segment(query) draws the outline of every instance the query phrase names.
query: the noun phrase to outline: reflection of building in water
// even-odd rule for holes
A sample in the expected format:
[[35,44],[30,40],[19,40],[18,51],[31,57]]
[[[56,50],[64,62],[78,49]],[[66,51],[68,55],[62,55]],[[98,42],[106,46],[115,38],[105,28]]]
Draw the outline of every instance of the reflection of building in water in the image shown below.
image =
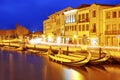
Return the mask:
[[[120,6],[114,5],[112,5],[98,4],[95,3],[90,5],[88,4],[84,4],[75,8],[74,9],[69,7],[53,14],[49,16],[49,19],[45,20],[43,24],[44,24],[44,34],[48,36],[52,34],[56,36],[61,36],[61,42],[65,43],[69,43],[69,42],[77,44],[84,44],[99,45],[103,45],[118,46],[119,40],[120,30],[120,22],[119,24],[120,18]],[[87,38],[83,37],[83,35],[86,35]]]

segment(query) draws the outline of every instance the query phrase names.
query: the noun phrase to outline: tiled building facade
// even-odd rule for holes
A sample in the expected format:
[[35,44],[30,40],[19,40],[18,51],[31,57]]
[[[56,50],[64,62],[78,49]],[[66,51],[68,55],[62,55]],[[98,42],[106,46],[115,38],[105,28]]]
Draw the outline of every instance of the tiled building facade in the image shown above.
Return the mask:
[[[119,42],[120,28],[120,6],[111,5],[95,4],[87,5],[89,4],[84,4],[74,9],[72,8],[65,8],[68,10],[65,10],[65,9],[55,13],[55,14],[50,15],[48,19],[44,21],[44,34],[48,34],[49,32],[53,34],[54,35],[63,33],[63,35],[59,35],[64,39],[63,43],[67,43],[71,42],[77,44],[101,45],[114,46],[118,46]],[[53,19],[51,19],[53,16],[56,21],[52,22]],[[63,15],[62,16],[58,15],[58,13]],[[56,22],[58,21],[62,21],[60,23]],[[48,27],[49,27],[49,29],[45,29]]]

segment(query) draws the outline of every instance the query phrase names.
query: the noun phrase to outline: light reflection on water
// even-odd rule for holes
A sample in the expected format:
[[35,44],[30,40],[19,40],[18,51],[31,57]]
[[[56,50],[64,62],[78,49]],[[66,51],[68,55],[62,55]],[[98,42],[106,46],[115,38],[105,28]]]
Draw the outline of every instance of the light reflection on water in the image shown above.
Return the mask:
[[84,76],[77,71],[73,69],[64,69],[64,74],[63,72],[64,76],[64,80],[85,80],[85,76]]
[[1,51],[0,54],[0,80],[120,80],[119,78],[120,72],[120,65],[102,65],[97,67],[93,66],[85,66],[85,70],[81,68],[76,68],[70,67],[55,63],[51,61],[50,62],[46,55],[42,56],[44,55],[38,56],[39,55],[28,54],[23,52],[5,51]]

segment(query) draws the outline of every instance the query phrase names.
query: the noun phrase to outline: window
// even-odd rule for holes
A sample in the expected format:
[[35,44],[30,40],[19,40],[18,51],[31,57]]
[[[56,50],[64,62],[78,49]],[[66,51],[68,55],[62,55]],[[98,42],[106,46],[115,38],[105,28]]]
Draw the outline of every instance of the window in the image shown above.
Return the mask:
[[58,19],[56,19],[56,24],[59,25],[60,24],[60,20]]
[[71,22],[74,22],[74,15],[71,15]]
[[70,31],[70,26],[68,26],[68,30]]
[[70,26],[70,31],[72,31],[72,26]]
[[68,23],[68,16],[65,16],[65,23]]
[[86,31],[90,30],[89,29],[89,24],[86,24]]
[[81,15],[79,15],[79,22],[81,22]]
[[118,34],[120,34],[120,24],[118,24]]
[[74,14],[74,22],[76,22],[76,14]]
[[96,12],[95,9],[92,13],[92,17],[96,17]]
[[118,17],[120,17],[120,10],[118,13]]
[[65,31],[68,31],[68,28],[70,27],[66,26],[65,29]]
[[112,12],[112,18],[116,18],[117,17],[116,13],[117,14],[116,12]]
[[75,32],[77,29],[75,24],[75,26]]
[[120,35],[120,23],[118,26],[118,32]]
[[118,30],[120,33],[120,25],[119,23]]
[[86,21],[89,21],[89,15],[90,14],[86,13]]
[[82,25],[82,31],[85,31],[85,25]]
[[106,27],[106,31],[110,31],[111,29],[111,28],[110,24],[107,24]]
[[115,31],[117,30],[117,28],[116,24],[112,24],[112,30]]
[[81,31],[81,25],[79,25],[79,31]]
[[87,12],[86,14],[86,18],[90,17],[89,16]]
[[110,19],[110,12],[106,12],[106,19]]
[[93,26],[92,32],[95,33],[96,31],[96,23],[94,23]]
[[84,13],[83,15],[82,13],[82,19],[86,18],[85,17]]
[[74,31],[74,26],[70,26],[72,27],[72,31]]
[[68,18],[68,22],[69,24],[71,20],[71,16],[69,14]]
[[65,25],[65,31],[67,31],[67,27]]

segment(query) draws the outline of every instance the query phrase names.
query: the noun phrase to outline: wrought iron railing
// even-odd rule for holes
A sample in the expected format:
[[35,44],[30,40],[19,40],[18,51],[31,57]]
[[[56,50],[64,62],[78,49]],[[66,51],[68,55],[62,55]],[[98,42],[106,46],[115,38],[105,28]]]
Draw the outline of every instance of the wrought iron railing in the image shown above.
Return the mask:
[[113,31],[105,31],[105,35],[120,35],[120,30],[115,30]]

